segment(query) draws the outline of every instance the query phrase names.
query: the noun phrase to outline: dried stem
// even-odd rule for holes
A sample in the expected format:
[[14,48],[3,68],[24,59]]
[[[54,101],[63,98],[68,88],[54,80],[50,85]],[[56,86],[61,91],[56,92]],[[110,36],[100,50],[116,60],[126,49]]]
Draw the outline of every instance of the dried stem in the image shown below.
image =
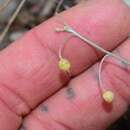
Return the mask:
[[10,19],[7,25],[4,30],[0,36],[0,44],[2,42],[8,31],[10,27],[16,18],[21,9],[26,1],[27,0],[22,0],[18,6],[16,10]]
[[102,59],[99,65],[98,75],[99,81],[99,86],[102,94],[105,90],[102,86],[103,84],[101,76],[101,72],[102,70],[103,64],[105,60],[109,55],[105,55]]
[[81,35],[80,33],[76,31],[71,27],[68,25],[64,25],[64,28],[63,29],[58,29],[57,27],[57,32],[59,30],[59,32],[67,32],[72,34],[82,40],[86,43],[100,51],[117,59],[120,61],[121,61],[126,64],[129,65],[130,65],[130,62],[123,58],[111,52],[106,50],[100,46],[95,42],[94,42],[85,36]]
[[63,54],[62,54],[66,43],[73,37],[73,34],[72,34],[67,37],[65,39],[61,45],[61,47],[59,49],[59,57],[60,59],[63,58]]
[[0,8],[0,13],[9,5],[12,0],[6,0],[6,1]]
[[64,1],[65,0],[60,0],[57,5],[55,11],[54,15],[58,14],[58,10],[59,11],[61,6]]

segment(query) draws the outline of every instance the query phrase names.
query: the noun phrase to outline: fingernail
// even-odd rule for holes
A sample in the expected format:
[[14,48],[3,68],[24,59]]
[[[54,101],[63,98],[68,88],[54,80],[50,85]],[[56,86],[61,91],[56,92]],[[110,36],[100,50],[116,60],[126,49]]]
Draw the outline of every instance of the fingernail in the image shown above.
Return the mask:
[[130,8],[130,0],[124,0],[124,1]]

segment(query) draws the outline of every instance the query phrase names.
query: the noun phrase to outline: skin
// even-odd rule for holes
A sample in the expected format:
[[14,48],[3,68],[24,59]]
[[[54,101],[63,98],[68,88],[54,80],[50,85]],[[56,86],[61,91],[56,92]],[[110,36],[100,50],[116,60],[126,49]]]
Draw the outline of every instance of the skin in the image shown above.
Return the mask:
[[[112,90],[116,95],[114,102],[110,105],[104,103],[101,97],[101,94],[99,90],[97,74],[99,64],[98,60],[103,54],[97,51],[83,42],[76,38],[73,38],[69,41],[64,49],[64,56],[71,61],[72,65],[71,74],[73,78],[70,79],[65,73],[60,71],[58,67],[58,50],[61,43],[68,34],[66,33],[60,33],[58,34],[53,30],[57,27],[62,27],[60,20],[57,16],[38,26],[29,32],[22,38],[18,40],[7,48],[0,52],[0,129],[7,130],[82,130],[104,130],[112,123],[118,119],[127,109],[127,108],[130,103],[130,74],[129,76],[130,71],[129,67],[118,61],[112,58],[107,59],[108,62],[105,64],[102,73],[102,78],[104,82],[103,87]],[[130,8],[125,5],[122,0],[108,0],[110,1],[102,0],[90,0],[92,1],[82,3],[61,14],[66,21],[80,32],[93,40],[98,42],[104,48],[108,50],[114,50],[127,59],[130,60],[129,51],[130,53],[130,40],[127,39],[130,32]]]

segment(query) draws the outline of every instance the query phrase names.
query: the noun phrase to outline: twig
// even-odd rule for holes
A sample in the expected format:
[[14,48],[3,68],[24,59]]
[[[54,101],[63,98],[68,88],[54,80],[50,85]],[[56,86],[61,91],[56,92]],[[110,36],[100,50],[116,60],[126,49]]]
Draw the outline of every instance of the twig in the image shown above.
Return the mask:
[[109,55],[105,55],[102,59],[99,65],[98,75],[99,79],[99,86],[102,93],[105,91],[103,87],[102,89],[103,81],[102,83],[101,73],[103,65],[103,64],[105,60]]
[[59,49],[59,58],[63,58],[63,55],[62,55],[65,45],[73,36],[73,34],[72,34],[67,37],[65,39],[61,45],[61,47]]
[[59,11],[62,4],[64,0],[60,0],[57,5],[55,11],[54,15],[58,14],[58,10]]
[[121,61],[126,64],[129,65],[130,65],[130,62],[123,58],[111,52],[106,50],[100,46],[95,42],[94,42],[85,36],[81,35],[80,33],[76,31],[71,27],[68,25],[64,25],[64,28],[62,29],[57,28],[56,30],[60,32],[67,32],[72,34],[82,40],[86,43],[100,51],[117,59],[120,61]]
[[0,36],[0,44],[2,42],[8,31],[10,27],[16,18],[21,9],[26,1],[27,0],[22,0],[18,6],[16,10],[10,19],[7,25],[4,30]]
[[12,0],[6,0],[6,1],[0,8],[0,13],[9,5]]

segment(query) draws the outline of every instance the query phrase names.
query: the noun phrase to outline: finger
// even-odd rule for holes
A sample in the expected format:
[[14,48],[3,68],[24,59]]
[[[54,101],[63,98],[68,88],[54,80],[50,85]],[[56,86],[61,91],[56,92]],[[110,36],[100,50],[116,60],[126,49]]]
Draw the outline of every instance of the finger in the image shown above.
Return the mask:
[[[84,73],[77,77],[72,80],[66,88],[64,88],[45,102],[42,104],[35,110],[25,119],[25,125],[27,129],[31,130],[35,130],[36,128],[40,130],[96,130],[104,130],[112,123],[120,117],[127,109],[128,104],[130,104],[130,67],[127,66],[123,63],[116,60],[111,57],[109,57],[106,61],[103,66],[102,72],[103,88],[113,91],[115,94],[115,98],[112,104],[108,104],[104,102],[101,96],[101,93],[99,89],[99,82],[97,76],[99,62]],[[121,52],[119,54],[129,60],[130,60],[129,51],[130,53],[130,38],[115,51]]]
[[[122,11],[118,12],[119,16],[118,18],[123,20],[122,22],[116,19],[115,18],[113,22],[113,19],[117,13],[115,9],[114,5],[117,7],[117,5],[123,3],[122,1],[114,0],[115,1],[110,0],[109,2],[104,0],[101,0],[99,5],[96,0],[92,0],[82,4],[63,13],[63,20],[68,23],[83,35],[88,37],[92,40],[98,43],[99,45],[108,50],[111,50],[121,43],[127,37],[130,32],[129,22],[130,16],[126,14],[125,21],[127,18],[128,22],[128,23],[123,24],[124,20],[124,16],[120,14],[124,14],[123,13]],[[66,45],[64,49],[63,55],[71,61],[72,65],[72,75],[76,75],[91,65],[100,57],[100,53],[98,52],[94,49],[80,40],[75,38],[72,38]],[[41,40],[44,45],[50,48],[58,55],[58,52],[60,44],[64,41],[66,34],[64,33],[58,34],[58,36],[56,36],[54,31],[51,30],[57,27],[63,27],[60,17],[56,16],[55,19],[50,20],[49,22],[43,23],[43,26],[41,26],[37,27],[37,30],[35,34],[37,35],[39,40]],[[126,8],[129,9],[126,11],[130,12],[130,8]],[[46,36],[45,40],[42,36]],[[116,31],[120,28],[121,31]],[[117,8],[119,8],[118,10],[120,10],[121,6]],[[50,38],[54,39],[55,40],[50,40]],[[125,30],[128,29],[128,32]],[[106,12],[103,11],[106,10]],[[119,38],[122,37],[122,39]],[[75,14],[77,15],[72,15]],[[48,34],[50,35],[45,35]]]
[[18,130],[20,124],[22,120],[22,118],[17,116],[16,114],[13,114],[15,113],[11,111],[10,108],[7,107],[6,103],[2,100],[0,98],[0,129],[3,130]]
[[[61,72],[57,66],[58,62],[57,54],[59,47],[61,43],[65,37],[64,33],[59,34],[55,33],[54,29],[58,26],[62,26],[58,23],[58,19],[59,18],[55,17],[34,29],[21,39],[19,40],[3,51],[1,52],[0,57],[1,64],[0,65],[0,86],[1,84],[0,98],[4,100],[8,105],[10,109],[19,115],[25,115],[40,102],[52,94],[62,86],[68,79],[66,75],[61,73]],[[128,36],[130,24],[130,15],[129,17],[130,9],[120,0],[108,0],[110,1],[101,0],[98,2],[95,0],[75,7],[69,11],[64,12],[62,15],[65,19],[79,31],[84,34],[85,34],[93,40],[99,42],[104,48],[108,49],[112,49]],[[70,45],[69,42],[66,47],[64,52],[64,56],[68,58],[72,63],[72,76],[82,71],[91,64],[99,58],[95,56],[95,51],[89,46],[83,44],[79,39],[73,38]],[[4,92],[8,93],[8,98],[7,96]],[[116,14],[116,20],[114,18]],[[82,22],[86,21],[86,23]]]

